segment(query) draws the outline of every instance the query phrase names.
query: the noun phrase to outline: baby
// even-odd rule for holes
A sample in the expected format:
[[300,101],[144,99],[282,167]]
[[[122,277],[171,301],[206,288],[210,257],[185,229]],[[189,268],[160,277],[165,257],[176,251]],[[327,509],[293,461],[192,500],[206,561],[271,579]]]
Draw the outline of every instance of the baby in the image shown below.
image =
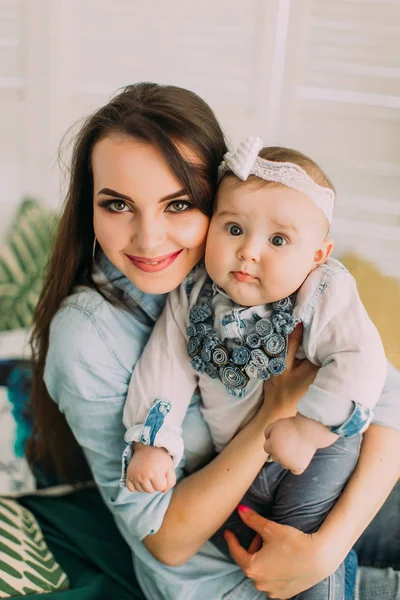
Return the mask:
[[[306,503],[302,486],[301,499],[296,498],[296,486],[306,480],[318,508],[306,523],[279,517],[281,521],[309,531],[317,528],[341,492],[357,461],[361,434],[370,423],[373,408],[382,390],[386,373],[386,361],[381,341],[359,298],[354,280],[342,264],[330,257],[334,243],[328,236],[334,202],[334,187],[317,164],[301,153],[284,148],[263,148],[259,138],[250,138],[235,152],[227,153],[219,170],[220,182],[206,243],[205,266],[199,264],[178,288],[169,294],[166,306],[133,373],[124,412],[127,448],[124,455],[128,488],[133,491],[166,491],[175,484],[175,469],[184,454],[181,424],[195,389],[199,387],[202,399],[202,412],[209,427],[216,451],[220,451],[256,412],[262,402],[264,381],[283,373],[289,335],[297,324],[303,323],[303,339],[297,358],[306,358],[320,367],[314,382],[298,403],[296,416],[279,420],[267,428],[267,446],[275,462],[266,464],[259,478],[275,473],[270,486],[290,486],[287,515],[292,502]],[[255,481],[253,485],[253,504],[262,503],[262,494]],[[319,492],[315,491],[315,480],[321,481]]]

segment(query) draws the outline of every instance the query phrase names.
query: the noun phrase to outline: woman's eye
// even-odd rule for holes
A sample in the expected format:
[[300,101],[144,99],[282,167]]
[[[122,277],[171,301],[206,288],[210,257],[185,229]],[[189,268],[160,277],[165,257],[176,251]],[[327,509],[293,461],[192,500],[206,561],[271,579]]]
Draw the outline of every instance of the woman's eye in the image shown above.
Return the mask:
[[287,244],[287,240],[281,235],[273,235],[269,240],[272,245],[279,247],[279,246],[283,246]]
[[130,211],[130,209],[128,205],[122,200],[113,200],[108,202],[107,207],[111,212],[125,212]]
[[233,236],[238,236],[242,235],[243,231],[241,227],[235,224],[231,224],[226,227],[229,234]]
[[172,202],[168,205],[167,210],[168,212],[179,213],[186,211],[194,205],[191,202],[183,200],[177,200]]

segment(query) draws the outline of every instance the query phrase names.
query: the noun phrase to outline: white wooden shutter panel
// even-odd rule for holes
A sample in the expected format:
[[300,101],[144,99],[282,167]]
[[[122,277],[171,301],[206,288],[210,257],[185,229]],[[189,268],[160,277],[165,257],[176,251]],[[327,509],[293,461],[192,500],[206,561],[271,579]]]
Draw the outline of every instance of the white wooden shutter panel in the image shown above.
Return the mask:
[[0,104],[1,108],[0,129],[0,186],[2,190],[0,202],[0,210],[2,217],[0,221],[0,238],[14,210],[14,206],[11,200],[20,195],[20,183],[22,167],[21,162],[21,152],[23,131],[21,125],[23,109],[24,77],[22,46],[22,0],[0,0]]
[[[259,125],[261,108],[260,97],[263,74],[268,72],[271,56],[263,53],[264,42],[268,43],[268,31],[273,32],[277,0],[245,0],[206,0],[191,3],[186,0],[133,2],[129,0],[84,0],[73,0],[74,22],[72,50],[73,54],[72,63],[75,113],[79,114],[109,97],[110,92],[124,85],[138,81],[153,81],[183,86],[197,92],[213,107],[229,135],[236,139],[251,132],[256,132]],[[267,14],[272,16],[265,26]]]
[[337,254],[351,248],[376,263],[387,273],[400,277],[400,7],[400,1],[367,0],[295,0],[291,4],[283,98],[280,116],[280,142],[303,150],[321,162],[332,178],[338,190],[338,194],[332,233],[337,242]]
[[15,91],[20,90],[23,86],[23,80],[21,48],[22,37],[21,33],[22,25],[22,4],[21,0],[0,0],[0,90],[11,90]]

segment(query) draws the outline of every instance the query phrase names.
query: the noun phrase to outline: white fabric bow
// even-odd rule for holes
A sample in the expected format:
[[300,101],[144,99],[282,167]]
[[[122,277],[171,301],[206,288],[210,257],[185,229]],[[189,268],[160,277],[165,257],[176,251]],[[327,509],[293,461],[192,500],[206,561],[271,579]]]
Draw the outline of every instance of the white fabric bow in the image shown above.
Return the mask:
[[297,190],[309,196],[322,211],[330,224],[332,220],[335,194],[332,189],[319,185],[308,175],[304,169],[295,163],[272,161],[261,158],[257,155],[263,147],[263,141],[258,137],[250,137],[240,144],[237,149],[226,153],[218,170],[218,182],[227,171],[231,171],[241,180],[246,181],[249,175],[254,175],[267,181],[278,183]]

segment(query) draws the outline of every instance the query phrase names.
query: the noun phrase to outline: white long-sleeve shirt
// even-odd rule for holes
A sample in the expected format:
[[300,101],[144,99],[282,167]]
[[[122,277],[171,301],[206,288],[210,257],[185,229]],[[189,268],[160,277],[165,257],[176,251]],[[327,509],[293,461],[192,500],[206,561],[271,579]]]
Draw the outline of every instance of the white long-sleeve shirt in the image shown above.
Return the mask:
[[[198,385],[201,393],[203,415],[210,429],[216,450],[220,451],[256,412],[263,398],[263,380],[250,378],[245,388],[238,391],[227,390],[221,381],[193,369],[187,346],[190,309],[196,304],[207,277],[204,268],[198,266],[178,288],[169,294],[165,308],[133,372],[124,411],[124,423],[127,429],[125,442],[137,441],[166,448],[173,458],[176,465],[180,462],[183,452],[181,425],[191,398]],[[314,382],[298,403],[298,411],[305,416],[337,429],[340,435],[348,435],[364,429],[368,424],[374,407],[382,391],[386,375],[386,360],[381,339],[360,300],[354,279],[340,262],[329,259],[309,275],[297,293],[293,316],[303,322],[303,340],[298,352],[298,359],[306,357],[320,368]],[[254,329],[254,316],[268,318],[272,312],[272,305],[249,307],[238,306],[214,285],[212,301],[214,330],[221,340],[232,339],[243,341]]]

